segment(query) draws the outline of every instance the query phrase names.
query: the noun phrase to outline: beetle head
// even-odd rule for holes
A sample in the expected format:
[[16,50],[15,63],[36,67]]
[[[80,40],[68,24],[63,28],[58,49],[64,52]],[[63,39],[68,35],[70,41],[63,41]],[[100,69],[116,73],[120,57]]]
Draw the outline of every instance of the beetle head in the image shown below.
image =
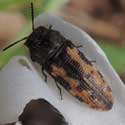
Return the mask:
[[47,56],[51,56],[51,54],[57,50],[61,46],[65,39],[61,36],[59,32],[51,29],[51,27],[48,29],[44,27],[40,26],[41,27],[36,28],[30,35],[27,40],[25,44],[29,49],[31,56],[32,60],[36,62],[37,62],[42,65],[43,64],[44,64],[46,60],[49,57]]

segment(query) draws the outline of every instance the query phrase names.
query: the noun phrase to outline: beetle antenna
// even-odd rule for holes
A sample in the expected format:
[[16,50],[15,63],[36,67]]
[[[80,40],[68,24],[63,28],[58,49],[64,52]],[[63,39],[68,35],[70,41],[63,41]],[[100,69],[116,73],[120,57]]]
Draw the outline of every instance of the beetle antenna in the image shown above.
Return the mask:
[[[31,11],[32,23],[32,29],[34,32],[34,7],[32,1],[31,4]],[[27,39],[29,37],[25,37],[11,44],[2,50],[4,51],[8,49],[18,43],[22,41]]]
[[[31,11],[32,23],[32,29],[34,32],[35,27],[34,29],[34,9],[33,2],[31,2]],[[27,39],[29,37],[25,37],[11,44],[2,50],[4,51],[8,49],[18,43],[22,41]]]
[[25,37],[11,44],[2,50],[4,51],[8,49],[18,43],[22,41],[27,39],[27,37]]
[[34,29],[34,6],[32,1],[31,4],[31,11],[32,23],[32,29],[34,32],[35,27]]

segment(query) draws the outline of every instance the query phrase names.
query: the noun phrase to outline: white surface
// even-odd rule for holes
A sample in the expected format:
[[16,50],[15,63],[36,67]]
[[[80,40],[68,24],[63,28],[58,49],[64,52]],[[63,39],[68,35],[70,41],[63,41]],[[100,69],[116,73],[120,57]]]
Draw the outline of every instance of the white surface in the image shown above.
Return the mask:
[[76,27],[70,24],[63,21],[59,18],[48,14],[45,14],[40,16],[35,20],[36,26],[36,27],[41,25],[49,27],[50,23],[53,27],[53,28],[61,32],[66,38],[72,40],[75,44],[84,45],[81,49],[87,57],[91,60],[96,60],[96,65],[99,70],[101,70],[106,78],[110,83],[115,99],[114,103],[113,108],[111,111],[105,112],[96,111],[87,107],[87,106],[82,103],[81,103],[76,99],[70,95],[63,89],[62,90],[63,95],[63,99],[61,102],[59,92],[55,85],[53,80],[49,77],[48,82],[46,85],[43,79],[42,81],[39,76],[36,73],[32,67],[33,71],[29,70],[25,67],[23,67],[18,64],[13,59],[0,73],[0,121],[6,121],[9,119],[10,121],[15,120],[17,120],[17,116],[22,110],[24,106],[30,99],[35,98],[44,97],[48,99],[52,104],[62,112],[65,118],[66,118],[70,125],[124,125],[125,123],[125,87],[112,67],[109,63],[106,57],[103,52],[98,46],[87,34]]
[[18,60],[23,59],[25,59],[27,62],[27,59],[23,57],[17,57],[13,59],[12,59],[6,67],[1,71],[0,72],[0,123],[7,123],[14,122],[18,120],[18,117],[23,110],[25,106],[30,100],[38,98],[43,98],[47,97],[47,98],[50,102],[55,98],[53,97],[52,99],[50,95],[52,95],[48,87],[45,83],[42,83],[41,79],[34,70],[32,66],[29,64],[27,65],[29,65],[31,69],[29,69],[26,67],[21,65]]

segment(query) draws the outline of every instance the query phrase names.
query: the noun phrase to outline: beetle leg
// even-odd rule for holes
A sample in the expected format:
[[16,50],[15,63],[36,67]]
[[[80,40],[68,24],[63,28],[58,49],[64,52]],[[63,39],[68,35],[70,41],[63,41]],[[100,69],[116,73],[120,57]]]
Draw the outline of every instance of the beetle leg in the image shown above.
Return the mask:
[[62,99],[62,93],[61,89],[58,84],[55,78],[55,83],[60,93],[61,99],[62,101],[63,97]]
[[44,67],[42,67],[42,72],[45,78],[45,82],[47,82],[47,76],[45,72],[44,71]]

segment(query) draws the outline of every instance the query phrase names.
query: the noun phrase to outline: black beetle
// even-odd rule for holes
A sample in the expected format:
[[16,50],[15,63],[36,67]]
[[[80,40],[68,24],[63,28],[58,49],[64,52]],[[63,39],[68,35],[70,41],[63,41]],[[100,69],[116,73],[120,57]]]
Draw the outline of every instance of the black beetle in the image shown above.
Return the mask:
[[[107,81],[105,80],[103,76],[95,67],[92,63],[92,61],[89,61],[86,57],[78,48],[82,46],[77,46],[75,45],[69,40],[65,38],[57,31],[53,30],[51,26],[48,28],[41,26],[35,29],[34,26],[34,19],[33,4],[31,4],[32,6],[32,21],[33,31],[29,36],[22,39],[23,40],[27,39],[25,45],[29,48],[30,54],[32,61],[39,63],[42,67],[42,71],[45,77],[45,81],[47,81],[47,76],[45,72],[46,71],[55,80],[56,84],[59,89],[61,94],[61,92],[60,88],[57,83],[57,82],[61,85],[71,94],[81,101],[86,103],[87,104],[92,108],[100,110],[109,110],[112,108],[113,104],[113,97],[112,92],[109,86]],[[17,42],[11,45],[4,49],[5,50],[10,47],[19,42],[21,41],[17,41]]]

